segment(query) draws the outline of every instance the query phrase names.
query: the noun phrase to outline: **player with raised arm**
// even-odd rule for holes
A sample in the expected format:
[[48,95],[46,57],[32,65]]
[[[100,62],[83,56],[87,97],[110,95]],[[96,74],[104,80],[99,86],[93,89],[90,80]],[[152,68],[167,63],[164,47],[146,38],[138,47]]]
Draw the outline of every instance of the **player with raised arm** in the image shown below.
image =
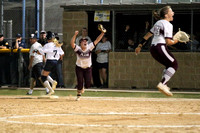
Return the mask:
[[172,96],[173,95],[170,91],[170,89],[167,85],[168,80],[169,81],[176,71],[178,67],[178,64],[172,53],[168,50],[167,45],[173,45],[177,43],[178,41],[177,39],[173,39],[173,25],[169,22],[172,21],[173,21],[174,12],[172,10],[170,6],[166,6],[158,10],[153,12],[154,17],[158,20],[154,25],[150,31],[143,37],[143,39],[135,50],[136,55],[140,52],[142,47],[151,36],[153,36],[152,44],[151,45],[150,52],[153,58],[166,67],[163,72],[162,80],[161,81],[157,86],[158,89],[163,93],[168,96]]
[[[49,31],[47,33],[47,39],[48,43],[46,44],[45,44],[43,48],[39,50],[39,53],[43,55],[46,54],[46,63],[42,71],[42,74],[41,79],[45,88],[46,86],[49,90],[50,91],[49,94],[50,95],[54,94],[54,91],[56,87],[57,83],[57,81],[53,80],[49,75],[51,71],[56,71],[56,68],[57,62],[60,57],[60,55],[62,55],[64,53],[60,46],[62,46],[57,44],[59,43],[55,43],[55,37],[53,33]],[[49,83],[50,81],[52,84],[52,88]]]
[[79,41],[80,46],[76,44],[75,43],[76,38],[79,32],[77,31],[75,31],[75,33],[71,40],[71,46],[74,50],[77,56],[76,64],[76,68],[77,84],[77,102],[80,98],[82,93],[84,93],[84,87],[89,88],[91,84],[92,72],[91,64],[92,66],[91,55],[92,51],[98,43],[102,38],[103,37],[105,32],[106,32],[106,28],[105,30],[102,25],[99,25],[98,28],[101,32],[101,34],[97,37],[95,41],[88,44],[88,39],[86,38],[81,38]]

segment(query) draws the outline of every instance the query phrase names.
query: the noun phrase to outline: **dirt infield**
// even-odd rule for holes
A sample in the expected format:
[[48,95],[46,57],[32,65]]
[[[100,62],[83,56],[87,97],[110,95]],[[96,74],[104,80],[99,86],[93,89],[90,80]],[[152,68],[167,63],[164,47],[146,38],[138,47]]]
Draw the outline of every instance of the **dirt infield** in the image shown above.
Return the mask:
[[79,101],[74,101],[75,97],[61,97],[57,99],[37,99],[37,97],[32,96],[28,97],[20,96],[0,96],[0,133],[50,133],[54,132],[61,133],[75,132],[88,133],[99,132],[103,133],[107,132],[112,133],[114,132],[119,133],[125,133],[129,132],[134,133],[172,133],[170,132],[177,133],[196,133],[200,132],[200,99],[193,99],[153,98],[120,98],[98,97],[84,97]]

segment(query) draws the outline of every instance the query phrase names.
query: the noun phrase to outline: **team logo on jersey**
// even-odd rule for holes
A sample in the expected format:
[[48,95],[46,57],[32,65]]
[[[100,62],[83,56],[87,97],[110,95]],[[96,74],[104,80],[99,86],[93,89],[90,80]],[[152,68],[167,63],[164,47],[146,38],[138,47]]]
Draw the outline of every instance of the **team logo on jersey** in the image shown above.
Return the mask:
[[91,51],[87,50],[89,51],[84,52],[80,50],[78,50],[77,53],[80,57],[85,58],[89,58],[91,53]]

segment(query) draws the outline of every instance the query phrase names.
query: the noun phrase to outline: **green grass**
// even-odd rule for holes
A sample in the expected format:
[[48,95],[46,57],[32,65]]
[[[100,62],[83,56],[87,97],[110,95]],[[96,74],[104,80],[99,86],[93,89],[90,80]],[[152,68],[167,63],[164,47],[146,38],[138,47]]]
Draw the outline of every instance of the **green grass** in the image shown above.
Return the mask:
[[[83,96],[92,97],[125,97],[142,98],[187,98],[200,99],[200,94],[181,93],[174,93],[174,96],[172,97],[168,97],[163,94],[158,92],[159,93],[153,92],[120,92],[102,91],[87,91],[87,89],[83,95]],[[10,96],[23,95],[25,96],[28,90],[20,89],[0,89],[0,95],[6,95]],[[76,96],[76,90],[56,90],[55,93],[55,95],[60,96]],[[45,95],[45,91],[38,90],[34,90],[33,95],[34,96],[36,96]]]

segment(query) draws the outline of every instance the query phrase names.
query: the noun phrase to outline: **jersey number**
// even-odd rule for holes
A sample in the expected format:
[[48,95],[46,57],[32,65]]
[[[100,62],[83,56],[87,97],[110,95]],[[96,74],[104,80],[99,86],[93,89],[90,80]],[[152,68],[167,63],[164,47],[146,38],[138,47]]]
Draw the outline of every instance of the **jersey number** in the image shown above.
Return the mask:
[[53,50],[53,52],[55,52],[54,57],[54,59],[57,53],[57,50]]
[[161,27],[159,26],[155,26],[154,29],[154,35],[159,36],[160,35],[160,31]]

